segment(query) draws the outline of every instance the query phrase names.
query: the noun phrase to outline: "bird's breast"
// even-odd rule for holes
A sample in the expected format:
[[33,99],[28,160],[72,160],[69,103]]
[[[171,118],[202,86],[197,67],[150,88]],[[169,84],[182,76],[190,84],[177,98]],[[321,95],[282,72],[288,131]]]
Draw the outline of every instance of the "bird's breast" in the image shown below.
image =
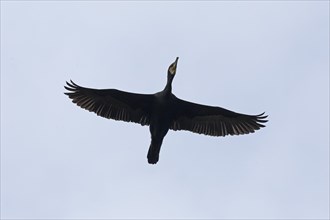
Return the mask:
[[165,96],[162,94],[156,96],[153,106],[153,109],[152,114],[154,118],[158,118],[160,120],[162,119],[167,120],[171,120],[171,116],[173,115],[173,101],[171,97],[169,96]]

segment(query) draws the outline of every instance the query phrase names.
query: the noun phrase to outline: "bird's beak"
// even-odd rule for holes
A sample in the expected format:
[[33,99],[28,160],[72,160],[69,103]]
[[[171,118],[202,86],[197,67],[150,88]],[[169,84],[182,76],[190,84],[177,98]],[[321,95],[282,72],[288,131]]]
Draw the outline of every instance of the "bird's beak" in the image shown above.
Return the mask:
[[174,63],[176,69],[178,61],[179,57],[177,57]]

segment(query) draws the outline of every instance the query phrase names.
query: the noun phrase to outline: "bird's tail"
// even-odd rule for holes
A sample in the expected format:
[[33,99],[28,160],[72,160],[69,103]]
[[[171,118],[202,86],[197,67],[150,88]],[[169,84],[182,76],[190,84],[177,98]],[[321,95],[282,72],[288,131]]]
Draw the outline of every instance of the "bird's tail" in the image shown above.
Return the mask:
[[148,159],[148,163],[151,164],[156,164],[158,162],[159,158],[160,149],[162,144],[162,141],[156,141],[152,140],[149,148],[147,157]]

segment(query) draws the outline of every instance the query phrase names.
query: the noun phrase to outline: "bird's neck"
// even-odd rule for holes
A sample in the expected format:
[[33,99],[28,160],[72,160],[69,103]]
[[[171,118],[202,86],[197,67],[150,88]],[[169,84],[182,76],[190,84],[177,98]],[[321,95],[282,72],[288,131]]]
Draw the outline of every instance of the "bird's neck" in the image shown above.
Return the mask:
[[172,90],[172,82],[174,77],[172,75],[168,73],[167,82],[167,83],[164,89],[165,94],[171,94]]
[[172,86],[170,81],[170,83],[168,82],[165,87],[164,90],[163,90],[166,95],[170,95],[172,92]]

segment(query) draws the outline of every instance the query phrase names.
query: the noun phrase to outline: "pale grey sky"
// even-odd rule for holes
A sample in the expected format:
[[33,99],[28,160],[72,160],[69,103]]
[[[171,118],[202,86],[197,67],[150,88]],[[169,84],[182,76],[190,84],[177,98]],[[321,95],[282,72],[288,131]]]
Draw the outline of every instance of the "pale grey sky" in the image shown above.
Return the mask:
[[[169,218],[268,219],[306,219],[329,218],[329,1],[240,1],[174,2],[60,1],[1,1],[1,218],[59,219],[64,218]],[[147,127],[104,119],[75,106],[63,93],[65,81],[71,79],[84,86],[98,88],[112,88],[141,93],[155,93],[165,86],[167,66],[180,56],[177,73],[173,83],[173,92],[182,99],[204,104],[221,106],[237,112],[256,114],[266,111],[269,116],[267,127],[251,135],[214,138],[187,132],[169,132],[164,141],[159,162],[155,167],[147,163],[146,156],[151,137]]]

